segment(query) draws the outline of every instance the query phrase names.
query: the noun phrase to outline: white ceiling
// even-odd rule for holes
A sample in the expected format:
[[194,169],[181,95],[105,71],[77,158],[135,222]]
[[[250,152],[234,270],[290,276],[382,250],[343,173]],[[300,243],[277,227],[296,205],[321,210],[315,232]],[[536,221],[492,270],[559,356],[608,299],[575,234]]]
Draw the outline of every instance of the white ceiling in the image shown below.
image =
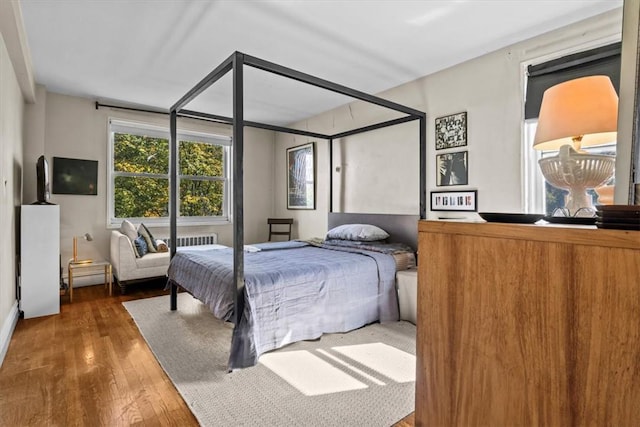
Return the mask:
[[[316,0],[261,1],[235,0],[188,1],[184,0],[20,0],[37,83],[45,84],[49,91],[100,100],[153,107],[167,110],[201,79],[235,51],[241,52],[369,93],[377,93],[525,39],[621,6],[623,0],[415,0],[411,1],[357,0],[346,1]],[[245,66],[245,119],[275,124],[291,123],[346,103],[351,99],[289,81]],[[186,108],[213,114],[231,116],[231,77],[226,76]]]

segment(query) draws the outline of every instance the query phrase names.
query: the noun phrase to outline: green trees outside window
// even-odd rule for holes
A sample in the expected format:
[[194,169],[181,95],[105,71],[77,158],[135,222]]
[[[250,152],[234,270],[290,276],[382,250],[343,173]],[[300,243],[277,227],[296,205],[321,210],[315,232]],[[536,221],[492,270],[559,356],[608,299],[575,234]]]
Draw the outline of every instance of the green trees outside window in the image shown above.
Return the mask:
[[[131,218],[160,218],[169,216],[169,139],[114,132],[113,137],[113,193],[114,215],[116,219]],[[180,140],[178,149],[179,211],[180,217],[218,217],[224,215],[225,170],[225,147],[208,142]]]
[[224,150],[222,146],[192,141],[179,141],[180,195],[180,215],[185,216],[219,216],[223,214],[224,179]]

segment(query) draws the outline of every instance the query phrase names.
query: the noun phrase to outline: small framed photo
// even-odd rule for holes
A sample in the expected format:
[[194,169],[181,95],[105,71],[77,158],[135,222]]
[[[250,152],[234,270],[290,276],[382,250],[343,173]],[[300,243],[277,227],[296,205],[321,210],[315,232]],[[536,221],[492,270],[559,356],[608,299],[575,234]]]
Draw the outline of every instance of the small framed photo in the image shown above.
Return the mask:
[[287,161],[287,209],[315,209],[315,144],[312,142],[307,144],[286,149]]
[[436,150],[455,148],[465,146],[467,145],[467,112],[462,112],[460,113],[454,114],[438,118],[435,119],[436,146]]
[[477,212],[477,190],[468,190],[466,191],[439,191],[431,192],[431,211],[460,211]]
[[439,186],[468,185],[468,151],[461,151],[459,152],[446,153],[436,155],[436,172],[437,170],[436,185]]

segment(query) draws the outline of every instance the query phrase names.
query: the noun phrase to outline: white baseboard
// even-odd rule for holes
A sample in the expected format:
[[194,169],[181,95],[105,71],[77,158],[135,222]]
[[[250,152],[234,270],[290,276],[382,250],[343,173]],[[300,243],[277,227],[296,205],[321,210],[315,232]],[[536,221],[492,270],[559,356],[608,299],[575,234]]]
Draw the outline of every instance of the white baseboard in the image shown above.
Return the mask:
[[12,306],[6,319],[4,319],[3,326],[0,332],[0,366],[2,366],[11,338],[19,317],[18,301],[15,301],[14,305]]

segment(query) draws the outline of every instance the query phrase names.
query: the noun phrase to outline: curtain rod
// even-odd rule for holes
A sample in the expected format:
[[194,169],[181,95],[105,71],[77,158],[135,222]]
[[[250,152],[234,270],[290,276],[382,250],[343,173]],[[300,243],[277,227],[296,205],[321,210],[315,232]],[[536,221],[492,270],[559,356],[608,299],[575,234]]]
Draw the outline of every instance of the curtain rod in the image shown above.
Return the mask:
[[169,115],[168,111],[155,110],[139,108],[121,106],[105,104],[99,103],[99,101],[95,101],[95,109],[97,110],[101,107],[120,109],[132,111],[144,112],[149,113]]
[[[244,121],[245,126],[278,132],[302,135],[314,138],[329,139],[328,135],[296,129],[289,128],[256,122],[248,121]],[[232,125],[232,119],[224,116],[214,115],[187,110],[181,110],[184,112],[176,112],[177,117],[187,118],[212,123],[216,123]],[[169,111],[164,111],[148,109],[102,104],[96,101],[95,104],[96,111],[100,107],[112,108],[133,111],[157,114],[170,115]]]

